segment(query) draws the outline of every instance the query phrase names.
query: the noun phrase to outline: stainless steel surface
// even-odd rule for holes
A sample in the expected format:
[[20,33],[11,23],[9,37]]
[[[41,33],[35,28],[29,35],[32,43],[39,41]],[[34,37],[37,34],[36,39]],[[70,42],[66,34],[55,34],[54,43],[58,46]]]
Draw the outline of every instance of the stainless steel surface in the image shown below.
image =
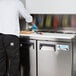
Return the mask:
[[76,34],[70,33],[72,34],[60,33],[62,34],[58,33],[43,33],[43,35],[36,34],[28,35],[30,34],[26,35],[20,35],[22,36],[31,38],[29,39],[33,39],[37,40],[37,50],[38,54],[37,52],[38,56],[36,57],[38,57],[37,61],[38,63],[36,65],[38,64],[37,68],[38,70],[38,75],[36,76],[76,76],[76,37],[75,39]]
[[[34,40],[29,40],[29,41],[31,45],[30,48],[29,46],[30,56],[30,76],[36,76],[36,41]],[[31,44],[31,43],[32,43],[33,44]]]
[[57,32],[62,33],[74,34],[76,34],[76,27],[64,27],[66,28],[61,28],[57,30]]
[[35,34],[37,33],[31,34],[20,34],[20,36],[23,36],[31,38],[29,39],[41,40],[45,40],[58,41],[69,41],[67,42],[72,41],[70,40],[76,36],[75,34],[70,34],[58,33],[51,33],[43,32],[41,36],[41,34]]
[[51,29],[46,30],[48,29],[39,29],[38,33],[39,32],[43,32],[56,33],[72,33],[70,34],[75,33],[76,35],[76,27],[63,27],[63,28]]
[[[38,46],[38,76],[76,76],[76,50],[75,52],[76,48],[76,40],[73,39],[73,41],[67,42],[68,41],[63,42],[59,41],[61,42],[57,41],[38,41],[37,48]],[[61,48],[58,46],[62,45],[63,47]],[[66,45],[69,47],[65,47]]]
[[[24,50],[21,51],[27,51],[27,52],[24,52],[22,53],[24,55],[25,54],[26,56],[23,57],[26,57],[27,59],[24,59],[24,60],[28,61],[25,63],[25,61],[22,63],[26,65],[26,67],[23,66],[21,67],[21,76],[23,76],[24,72],[28,72],[29,73],[29,76],[36,76],[36,40],[30,40],[29,38],[26,38],[24,37],[21,39],[22,40],[22,42],[21,41],[22,45],[20,45],[26,47],[26,48],[24,48]],[[28,55],[26,55],[25,53],[27,53]],[[28,64],[26,64],[28,62]],[[25,68],[25,70],[23,68]],[[23,53],[24,53],[24,54]],[[28,53],[29,53],[29,54]],[[28,56],[29,56],[29,57]],[[28,66],[29,66],[29,67]],[[27,68],[28,67],[28,68]],[[29,69],[29,70],[28,70]],[[25,75],[26,75],[26,74]]]
[[72,70],[73,74],[73,76],[76,76],[76,39],[74,40],[73,41],[72,45],[73,43],[72,48],[73,46],[72,50],[73,48],[72,54],[73,52],[72,57],[72,59],[73,63],[72,61],[73,67],[72,69],[74,70]]

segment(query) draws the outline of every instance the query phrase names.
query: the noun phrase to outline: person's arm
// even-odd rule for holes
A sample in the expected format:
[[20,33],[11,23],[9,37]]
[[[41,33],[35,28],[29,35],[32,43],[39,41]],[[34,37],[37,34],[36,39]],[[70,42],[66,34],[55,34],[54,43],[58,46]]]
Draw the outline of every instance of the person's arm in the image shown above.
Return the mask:
[[23,17],[25,18],[26,22],[31,23],[33,20],[32,16],[30,14],[24,7],[24,6],[21,1],[19,1],[18,10],[19,10],[19,14]]

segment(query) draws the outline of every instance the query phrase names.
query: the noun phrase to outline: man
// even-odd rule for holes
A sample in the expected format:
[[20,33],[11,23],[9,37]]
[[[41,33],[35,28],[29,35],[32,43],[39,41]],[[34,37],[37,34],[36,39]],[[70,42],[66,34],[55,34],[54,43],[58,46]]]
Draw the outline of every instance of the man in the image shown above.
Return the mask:
[[30,23],[31,21],[32,23],[32,17],[25,9],[22,3],[20,2],[22,1],[16,0],[0,0],[0,76],[7,76],[6,67],[6,61],[8,57],[10,61],[8,62],[10,63],[9,66],[9,76],[20,76],[19,69],[19,37],[18,39],[20,31],[19,24],[19,15],[20,15],[25,18],[26,22]]

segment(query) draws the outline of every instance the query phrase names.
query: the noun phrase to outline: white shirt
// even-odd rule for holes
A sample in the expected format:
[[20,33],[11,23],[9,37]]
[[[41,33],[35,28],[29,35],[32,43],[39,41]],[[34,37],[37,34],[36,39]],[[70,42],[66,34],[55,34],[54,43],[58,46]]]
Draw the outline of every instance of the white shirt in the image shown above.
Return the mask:
[[21,1],[17,0],[0,0],[0,33],[9,34],[10,34],[14,35],[19,36],[20,31],[19,20],[19,15],[20,15],[25,18],[26,22],[29,22],[27,23],[32,22],[32,17],[25,9]]

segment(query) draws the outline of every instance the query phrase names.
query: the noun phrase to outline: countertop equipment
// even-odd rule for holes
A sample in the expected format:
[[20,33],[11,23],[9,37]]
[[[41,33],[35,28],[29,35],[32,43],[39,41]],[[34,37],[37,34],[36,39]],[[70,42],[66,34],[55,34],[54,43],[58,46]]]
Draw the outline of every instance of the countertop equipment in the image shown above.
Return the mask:
[[51,29],[39,29],[38,32],[44,32],[47,33],[45,32],[54,33],[63,33],[72,34],[76,34],[76,27],[63,27],[63,28]]
[[[70,38],[70,40],[66,39],[68,38],[63,39],[63,38],[59,40],[60,39],[56,39],[56,37],[52,39],[55,39],[53,40],[38,40],[37,44],[38,50],[37,49],[38,53],[38,76],[76,76],[76,38]],[[67,35],[66,33],[65,37]]]
[[[21,72],[21,76],[25,75],[26,76],[36,76],[36,40],[32,40],[27,37],[21,37],[20,40],[21,47],[20,48],[21,61],[22,67]],[[23,73],[22,71],[23,69]]]
[[64,27],[66,28],[61,28],[56,31],[59,33],[63,33],[72,34],[76,34],[76,27]]
[[33,40],[35,39],[37,43],[36,47],[37,51],[36,49],[37,53],[36,63],[37,61],[36,68],[37,72],[36,76],[76,76],[76,37],[75,37],[76,35],[74,34],[58,33],[43,33],[43,35],[37,34],[32,34],[30,35],[31,34],[24,35],[26,34],[21,34],[21,36],[25,36],[27,37],[29,36],[29,39],[33,39]]
[[[55,40],[56,41],[49,41],[51,40],[47,41],[38,41],[38,76],[76,76],[76,38],[71,38],[71,41],[67,42],[69,41],[65,39],[64,41],[63,37],[62,35],[62,41],[61,41],[57,39],[56,38],[55,36]],[[71,34],[72,36],[72,34],[76,34],[76,28],[62,28],[64,29],[59,29],[55,31],[56,30],[52,30],[52,32],[55,32],[61,34],[66,34],[66,35],[64,35],[66,38],[67,34]],[[58,35],[54,35],[56,36]],[[58,37],[60,37],[59,35]]]

